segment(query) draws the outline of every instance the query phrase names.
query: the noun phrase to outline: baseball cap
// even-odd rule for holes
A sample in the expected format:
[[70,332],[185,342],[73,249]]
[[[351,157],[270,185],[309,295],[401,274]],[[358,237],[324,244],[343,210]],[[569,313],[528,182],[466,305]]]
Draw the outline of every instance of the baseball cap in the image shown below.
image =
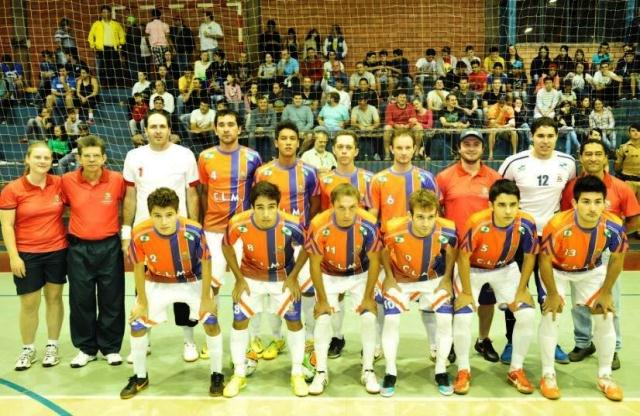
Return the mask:
[[485,145],[485,141],[483,136],[481,132],[475,129],[466,129],[461,132],[460,137],[458,141],[459,143],[462,142],[465,138],[470,137],[474,137],[478,139]]

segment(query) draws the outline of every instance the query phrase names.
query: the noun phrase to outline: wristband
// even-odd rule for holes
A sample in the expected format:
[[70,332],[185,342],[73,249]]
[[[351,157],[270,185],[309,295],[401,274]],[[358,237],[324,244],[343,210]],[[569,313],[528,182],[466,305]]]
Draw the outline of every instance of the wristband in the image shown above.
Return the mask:
[[122,225],[121,230],[121,239],[124,240],[130,240],[131,238],[131,233],[132,227],[128,225]]

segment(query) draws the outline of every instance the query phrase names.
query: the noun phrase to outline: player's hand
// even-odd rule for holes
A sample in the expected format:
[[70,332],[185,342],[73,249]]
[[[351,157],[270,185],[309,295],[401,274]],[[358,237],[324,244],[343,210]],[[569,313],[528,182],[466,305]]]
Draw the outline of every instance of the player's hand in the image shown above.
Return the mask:
[[287,289],[289,289],[289,291],[292,297],[296,302],[300,300],[301,294],[300,288],[297,277],[295,276],[291,276],[285,280],[283,286],[283,292]]
[[388,290],[395,289],[399,291],[400,291],[400,289],[395,279],[396,278],[386,277],[383,282],[383,293],[386,293],[390,291]]
[[315,306],[314,309],[314,316],[316,319],[320,316],[324,314],[331,315],[332,311],[332,310],[330,306],[327,301],[317,301]]
[[234,303],[238,303],[240,300],[243,292],[246,292],[248,296],[249,294],[250,296],[250,292],[246,279],[242,278],[243,279],[236,280],[233,291],[232,292],[232,298],[234,302]]
[[357,312],[361,314],[367,311],[374,314],[375,315],[377,310],[377,306],[375,301],[373,298],[365,297],[357,309]]
[[454,304],[454,309],[457,311],[467,306],[470,306],[474,311],[476,310],[476,306],[473,298],[472,295],[462,292],[456,298]]
[[124,255],[125,259],[128,259],[129,255],[130,239],[122,239],[121,242],[121,248]]
[[592,309],[593,313],[597,314],[604,313],[606,318],[606,313],[615,313],[615,309],[611,292],[605,292],[601,291],[595,301]]
[[146,302],[141,302],[137,299],[132,310],[131,311],[129,318],[129,323],[131,323],[141,318],[149,316],[148,315],[148,306]]
[[26,269],[24,261],[18,256],[14,257],[10,257],[10,267],[13,274],[15,276],[22,278],[26,276]]
[[509,309],[513,312],[517,311],[520,306],[520,303],[523,303],[533,307],[535,306],[533,299],[528,289],[522,290],[523,291],[518,290],[514,299],[513,303],[509,304]]
[[447,293],[449,297],[453,295],[453,291],[452,286],[450,279],[443,278],[438,286],[433,293],[443,290]]
[[552,318],[554,322],[556,318],[556,314],[561,313],[563,306],[564,302],[559,294],[555,293],[556,294],[547,294],[542,306],[543,313],[552,313]]

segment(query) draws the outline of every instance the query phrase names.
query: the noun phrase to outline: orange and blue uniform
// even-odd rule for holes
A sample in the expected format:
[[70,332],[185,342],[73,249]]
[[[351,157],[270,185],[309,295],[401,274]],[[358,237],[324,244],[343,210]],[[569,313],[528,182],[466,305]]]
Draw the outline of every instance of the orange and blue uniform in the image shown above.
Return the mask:
[[259,154],[255,151],[243,146],[232,152],[225,152],[217,146],[202,152],[198,159],[198,169],[200,182],[208,188],[207,197],[207,209],[204,215],[204,230],[220,233],[224,232],[227,224],[233,215],[246,210],[250,208],[249,193],[257,168],[262,164]]
[[145,274],[146,280],[159,283],[182,283],[202,280],[202,260],[210,260],[210,253],[206,241],[203,228],[196,222],[180,216],[177,221],[177,228],[175,233],[165,236],[158,233],[155,229],[151,218],[140,223],[133,228],[130,246],[130,258],[133,264],[145,262],[147,267]]
[[320,183],[319,181],[321,200],[321,208],[323,211],[331,208],[331,192],[339,185],[345,183],[349,183],[355,187],[360,192],[360,206],[367,209],[371,207],[370,187],[373,174],[369,171],[357,167],[356,170],[352,175],[343,175],[335,171],[331,171],[320,176]]
[[277,160],[275,160],[259,167],[256,172],[255,178],[255,182],[266,181],[275,185],[279,188],[282,195],[279,208],[286,212],[303,218],[303,222],[305,226],[309,224],[310,218],[310,202],[312,197],[319,196],[319,183],[316,169],[312,166],[300,160],[296,160],[294,166],[286,167],[281,166]]
[[304,230],[299,217],[280,211],[275,226],[265,230],[258,228],[253,219],[253,210],[248,210],[234,216],[229,223],[223,239],[223,245],[232,246],[238,239],[242,240],[243,246],[243,253],[240,268],[243,275],[249,278],[262,281],[284,281],[293,268],[295,263],[293,244],[304,245]]
[[322,255],[321,269],[323,273],[333,276],[342,276],[346,277],[360,274],[368,270],[369,264],[368,253],[381,251],[381,244],[379,231],[376,225],[376,218],[363,209],[358,207],[354,224],[347,228],[340,227],[336,222],[334,210],[330,209],[319,214],[312,220],[306,238],[305,248],[311,255]]
[[434,279],[444,274],[445,264],[445,251],[447,247],[457,247],[457,239],[454,222],[441,217],[437,218],[432,232],[427,237],[418,237],[413,233],[411,217],[406,216],[388,221],[384,231],[384,245],[388,251],[393,275],[398,283],[409,283]]

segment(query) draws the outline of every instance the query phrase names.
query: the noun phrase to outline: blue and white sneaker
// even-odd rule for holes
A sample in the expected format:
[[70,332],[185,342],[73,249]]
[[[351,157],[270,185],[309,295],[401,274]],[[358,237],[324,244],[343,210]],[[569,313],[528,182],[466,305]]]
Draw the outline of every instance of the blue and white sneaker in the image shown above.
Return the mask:
[[563,351],[559,345],[556,345],[555,354],[555,362],[561,364],[569,364],[570,362],[568,355]]
[[380,395],[384,397],[392,397],[395,393],[395,385],[397,377],[393,375],[387,374],[386,373],[380,390]]
[[435,381],[438,388],[438,392],[444,396],[448,396],[452,395],[454,391],[453,387],[450,382],[449,375],[446,373],[440,373],[435,375]]
[[507,364],[507,365],[511,363],[512,353],[513,347],[511,343],[507,343],[501,355],[500,356],[500,360],[503,364]]

